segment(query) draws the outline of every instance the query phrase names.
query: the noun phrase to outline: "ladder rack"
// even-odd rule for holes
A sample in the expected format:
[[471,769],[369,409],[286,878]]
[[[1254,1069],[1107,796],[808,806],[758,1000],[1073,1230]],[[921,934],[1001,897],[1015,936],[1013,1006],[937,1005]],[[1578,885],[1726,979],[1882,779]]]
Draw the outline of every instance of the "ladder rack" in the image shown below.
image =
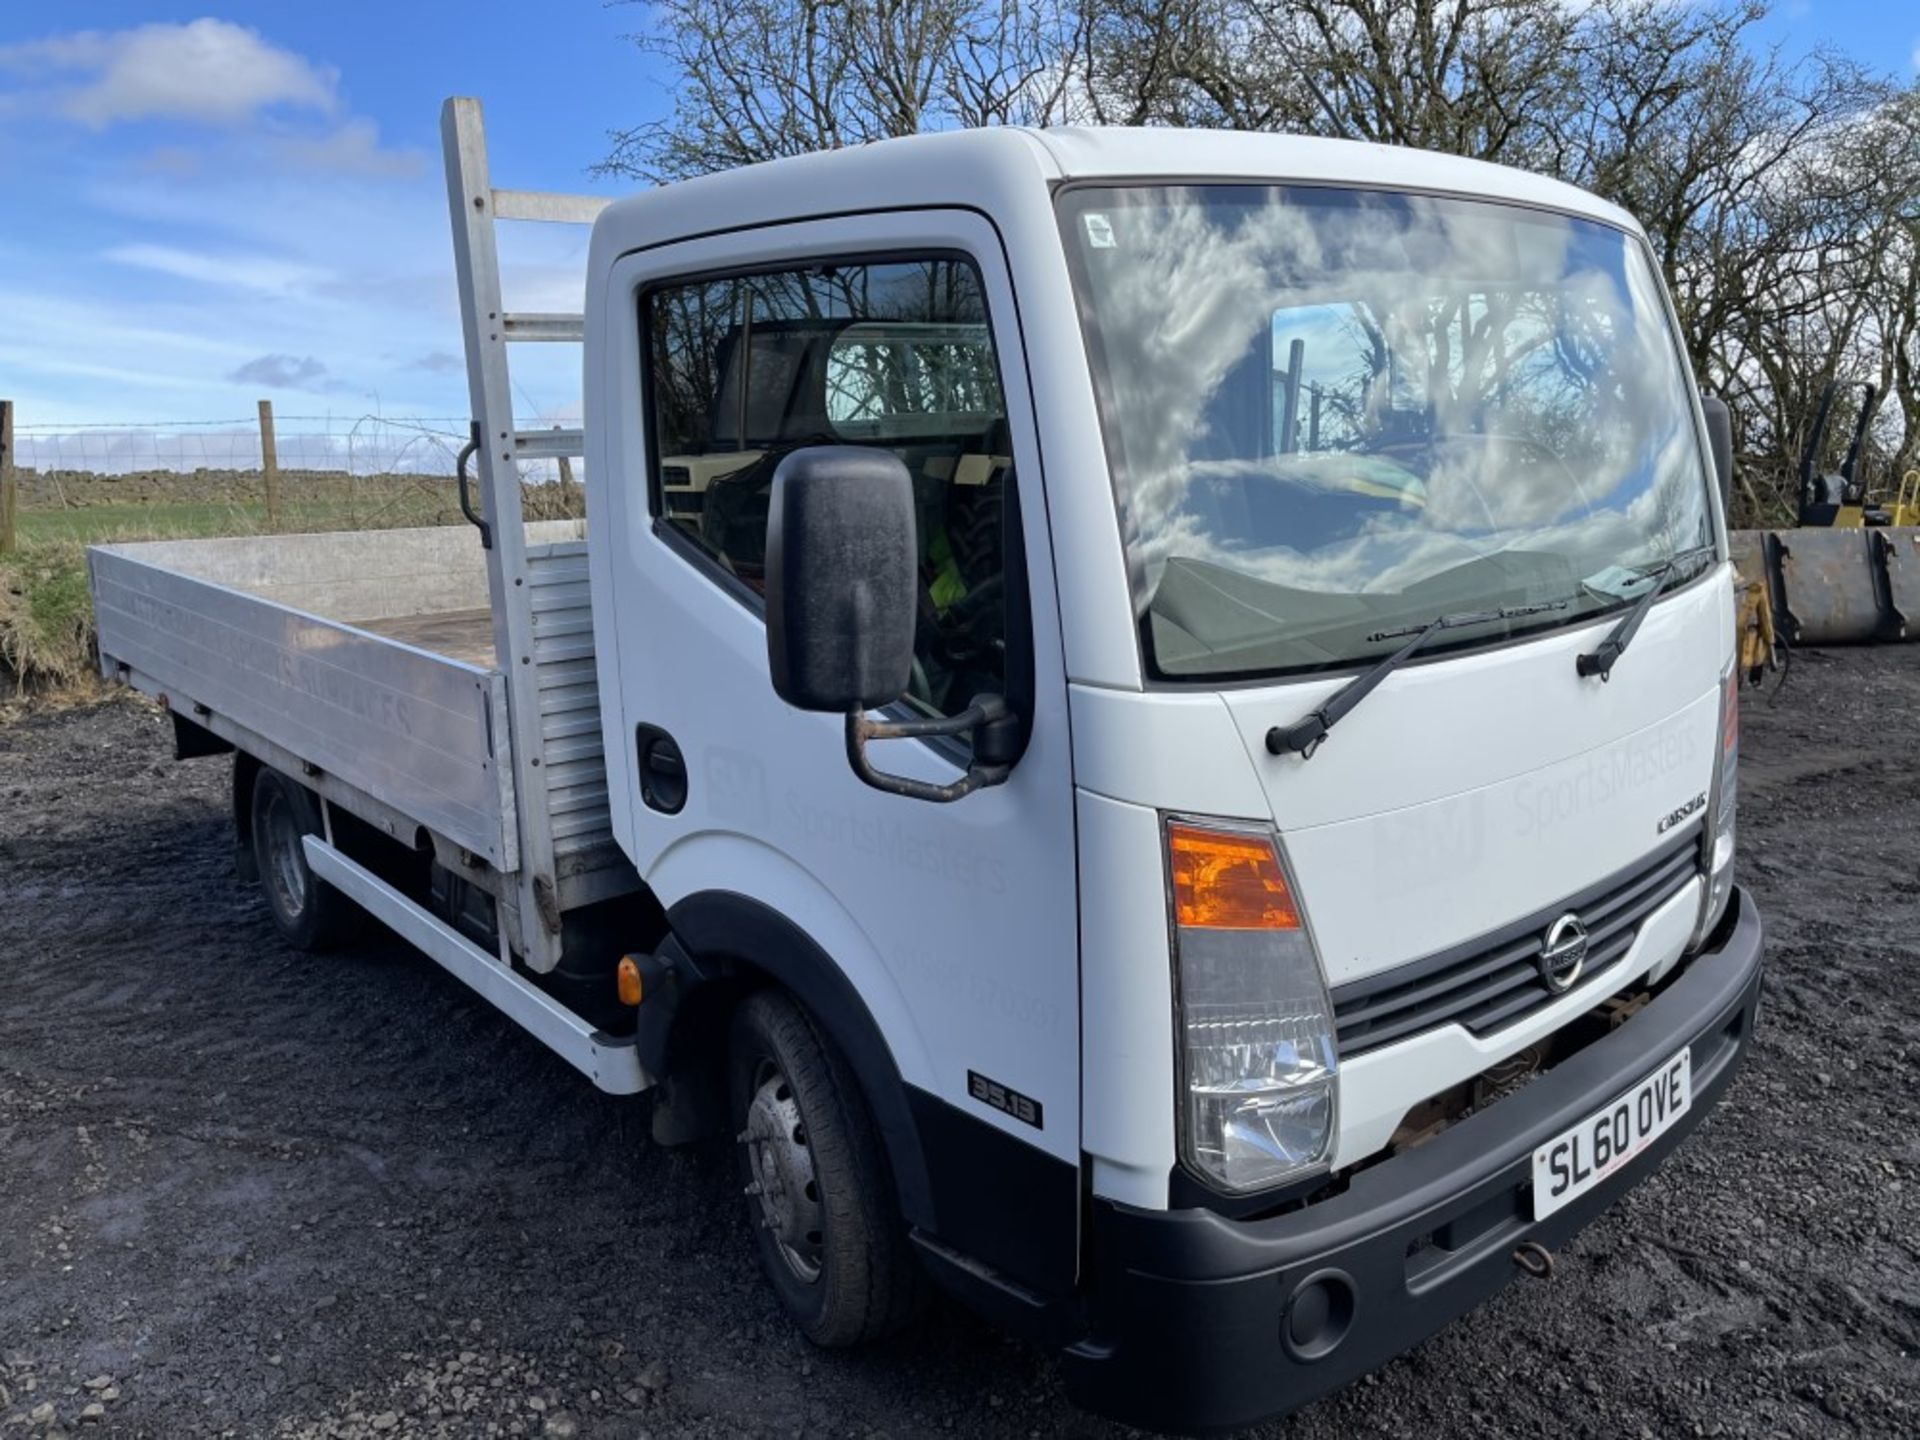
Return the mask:
[[507,928],[518,935],[524,960],[536,973],[551,970],[561,958],[561,891],[556,874],[554,819],[550,807],[548,750],[537,671],[543,650],[534,610],[539,578],[531,571],[518,461],[579,457],[585,440],[580,429],[520,429],[513,418],[508,344],[580,341],[585,333],[582,314],[512,313],[504,307],[495,223],[502,220],[591,225],[608,201],[594,197],[493,188],[490,180],[481,111],[478,100],[455,96],[443,106],[441,128],[483,515],[491,530],[487,560],[496,662],[507,682],[513,792],[520,833],[520,863]]

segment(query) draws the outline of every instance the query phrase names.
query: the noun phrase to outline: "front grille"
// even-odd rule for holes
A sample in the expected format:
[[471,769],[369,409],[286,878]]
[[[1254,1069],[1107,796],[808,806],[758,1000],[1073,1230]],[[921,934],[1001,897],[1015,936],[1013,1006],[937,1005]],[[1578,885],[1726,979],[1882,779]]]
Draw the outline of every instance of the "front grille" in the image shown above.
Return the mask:
[[1547,987],[1537,964],[1547,930],[1560,915],[1575,912],[1588,930],[1589,948],[1582,977],[1597,976],[1627,953],[1644,918],[1674,896],[1702,870],[1700,831],[1699,827],[1627,870],[1525,920],[1442,953],[1337,988],[1332,992],[1339,1054],[1344,1060],[1453,1022],[1480,1036],[1516,1022],[1561,997]]

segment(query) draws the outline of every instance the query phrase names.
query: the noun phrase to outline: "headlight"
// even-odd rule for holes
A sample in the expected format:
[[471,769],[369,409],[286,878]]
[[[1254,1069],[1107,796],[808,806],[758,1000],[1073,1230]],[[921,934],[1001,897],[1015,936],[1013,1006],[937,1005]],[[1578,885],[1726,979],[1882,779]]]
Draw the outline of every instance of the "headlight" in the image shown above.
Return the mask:
[[1692,949],[1702,945],[1726,911],[1733,887],[1737,808],[1739,668],[1736,660],[1722,679],[1719,736],[1720,755],[1714,779],[1709,822],[1712,828],[1708,838],[1710,862],[1707,890],[1692,942]]
[[1166,833],[1174,917],[1174,947],[1185,1091],[1184,1160],[1218,1188],[1239,1192],[1263,1188],[1326,1164],[1333,1143],[1337,1063],[1334,1024],[1322,971],[1270,830],[1169,821]]

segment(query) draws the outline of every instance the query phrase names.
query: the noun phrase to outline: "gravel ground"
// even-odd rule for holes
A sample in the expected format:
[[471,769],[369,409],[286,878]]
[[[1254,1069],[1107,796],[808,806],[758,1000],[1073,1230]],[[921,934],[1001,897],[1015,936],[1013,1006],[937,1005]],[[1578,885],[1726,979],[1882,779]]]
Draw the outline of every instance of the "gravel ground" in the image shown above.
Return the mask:
[[[0,729],[0,1436],[58,1433],[178,1436],[917,1434],[1099,1435],[1113,1432],[1065,1404],[1053,1362],[942,1306],[889,1347],[856,1356],[815,1352],[788,1330],[756,1273],[723,1162],[650,1146],[644,1105],[603,1098],[427,962],[389,939],[319,964],[284,950],[254,893],[232,878],[224,763],[169,764],[162,718],[129,702],[26,717]],[[1750,698],[1744,712],[1743,873],[1767,916],[1771,962],[1759,1044],[1729,1100],[1669,1164],[1569,1248],[1551,1284],[1522,1283],[1374,1377],[1265,1432],[1290,1437],[1920,1434],[1920,1000],[1915,854],[1920,826],[1920,647],[1800,655],[1776,705]]]

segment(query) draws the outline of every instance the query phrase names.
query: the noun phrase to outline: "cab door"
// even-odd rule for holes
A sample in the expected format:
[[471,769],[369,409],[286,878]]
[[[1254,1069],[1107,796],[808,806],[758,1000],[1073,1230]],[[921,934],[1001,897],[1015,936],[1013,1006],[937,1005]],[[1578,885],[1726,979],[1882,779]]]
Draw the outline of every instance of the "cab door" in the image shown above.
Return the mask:
[[[597,619],[616,835],[673,918],[736,896],[796,926],[858,996],[897,1073],[926,1164],[927,1194],[907,1199],[910,1219],[953,1247],[1035,1287],[1070,1287],[1078,1253],[1079,1071],[1075,851],[1064,679],[1037,433],[1009,273],[994,227],[973,211],[883,213],[751,230],[629,253],[613,269],[587,420],[606,440],[594,487],[595,596],[612,595],[615,617]],[[881,445],[899,454],[915,482],[921,580],[913,686],[900,714],[954,714],[983,690],[1007,694],[1030,722],[1029,743],[1007,782],[944,806],[869,789],[848,766],[842,717],[803,713],[779,701],[770,684],[762,598],[767,490],[781,455],[815,443]],[[964,744],[908,740],[871,747],[874,763],[899,775],[946,783],[965,771]],[[847,1015],[817,1016],[848,1047]]]

